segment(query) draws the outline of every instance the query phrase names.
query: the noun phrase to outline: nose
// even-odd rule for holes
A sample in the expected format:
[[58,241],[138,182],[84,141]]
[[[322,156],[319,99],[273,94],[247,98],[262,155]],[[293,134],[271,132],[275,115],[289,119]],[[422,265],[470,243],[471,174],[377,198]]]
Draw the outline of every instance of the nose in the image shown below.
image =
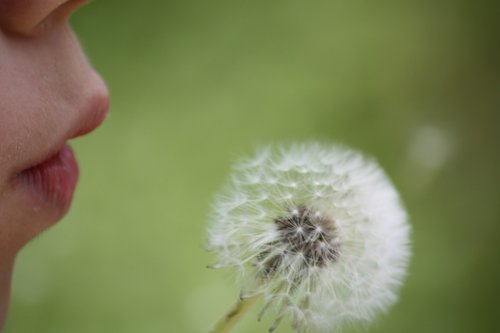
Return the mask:
[[8,32],[27,36],[36,34],[42,30],[65,23],[68,19],[78,8],[90,0],[47,0],[43,1],[37,0],[2,0],[0,3],[0,28]]
[[[63,2],[55,9],[53,13],[54,17],[60,21],[64,22],[67,21],[70,16],[79,8],[84,4],[90,1],[91,0],[68,0],[70,1]],[[57,2],[61,3],[61,1],[60,0]]]

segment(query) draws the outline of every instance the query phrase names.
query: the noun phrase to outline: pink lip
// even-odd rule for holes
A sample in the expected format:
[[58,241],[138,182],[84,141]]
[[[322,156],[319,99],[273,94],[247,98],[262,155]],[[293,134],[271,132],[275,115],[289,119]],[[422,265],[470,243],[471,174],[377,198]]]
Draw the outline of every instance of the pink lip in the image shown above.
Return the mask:
[[70,130],[68,135],[62,140],[62,144],[56,147],[52,152],[48,152],[45,159],[18,173],[16,177],[19,183],[25,186],[33,195],[36,199],[53,205],[57,208],[62,217],[69,209],[79,176],[79,171],[78,164],[71,148],[66,142],[69,139],[75,138],[90,133],[104,121],[108,113],[109,101],[109,96],[106,94],[89,103],[89,111],[83,113],[83,119],[79,119],[74,128]]
[[67,144],[62,149],[50,158],[43,162],[35,166],[25,170],[18,175],[20,181],[33,191],[34,195],[57,206],[63,215],[69,208],[78,179],[79,173],[78,165],[71,149]]
[[91,112],[89,112],[90,116],[86,116],[77,126],[75,130],[71,134],[69,138],[71,139],[85,135],[91,132],[99,126],[105,120],[108,115],[109,105],[109,96],[105,95],[104,97],[99,99],[94,103],[91,104]]

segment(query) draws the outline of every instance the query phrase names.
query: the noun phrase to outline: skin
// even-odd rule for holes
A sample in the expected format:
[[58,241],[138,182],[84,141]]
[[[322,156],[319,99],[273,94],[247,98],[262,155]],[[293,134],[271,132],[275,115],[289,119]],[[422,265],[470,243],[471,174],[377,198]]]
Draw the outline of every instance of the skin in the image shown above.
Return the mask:
[[4,324],[8,307],[11,276],[16,255],[21,248],[38,234],[62,218],[66,211],[48,202],[37,202],[35,210],[33,198],[24,187],[15,186],[16,174],[47,158],[52,150],[80,132],[86,132],[85,124],[91,122],[96,109],[107,109],[108,97],[106,86],[89,64],[73,32],[68,24],[68,17],[86,1],[45,0],[0,0],[0,331]]

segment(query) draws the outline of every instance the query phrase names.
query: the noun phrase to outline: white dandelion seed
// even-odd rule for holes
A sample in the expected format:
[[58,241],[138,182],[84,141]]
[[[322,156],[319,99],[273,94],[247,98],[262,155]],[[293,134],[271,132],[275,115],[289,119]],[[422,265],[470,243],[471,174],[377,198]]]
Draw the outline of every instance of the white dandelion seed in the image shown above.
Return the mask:
[[[384,312],[396,301],[396,293],[405,275],[410,254],[409,243],[410,227],[396,191],[387,177],[377,164],[359,153],[342,146],[308,143],[287,147],[266,147],[252,159],[242,161],[234,168],[233,176],[216,200],[209,230],[208,247],[219,258],[216,267],[235,267],[241,276],[242,284],[241,300],[254,299],[258,296],[265,300],[259,318],[272,312],[275,320],[269,331],[273,332],[283,318],[290,318],[295,331],[302,332],[309,328],[319,331],[338,330],[347,324],[372,321],[377,314]],[[213,332],[228,332],[227,323],[235,320],[246,305],[241,303]]]

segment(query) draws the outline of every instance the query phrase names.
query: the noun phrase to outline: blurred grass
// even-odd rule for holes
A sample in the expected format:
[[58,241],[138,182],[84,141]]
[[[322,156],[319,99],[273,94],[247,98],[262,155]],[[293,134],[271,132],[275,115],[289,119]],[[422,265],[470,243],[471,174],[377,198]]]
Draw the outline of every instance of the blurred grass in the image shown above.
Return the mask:
[[[91,60],[108,83],[112,94],[112,115],[96,133],[75,142],[83,176],[71,211],[64,221],[27,246],[19,257],[14,281],[12,305],[6,332],[71,333],[98,332],[203,332],[232,305],[238,292],[229,273],[205,269],[212,258],[202,250],[205,224],[212,196],[228,172],[232,160],[261,143],[309,139],[340,141],[377,157],[399,188],[413,222],[414,258],[399,303],[373,326],[369,332],[500,332],[500,253],[498,243],[500,228],[500,124],[498,2],[488,1],[254,1],[250,2],[142,1],[106,0],[86,6],[71,20]],[[236,332],[264,332],[267,327],[250,314]],[[278,331],[291,332],[286,323]]]

